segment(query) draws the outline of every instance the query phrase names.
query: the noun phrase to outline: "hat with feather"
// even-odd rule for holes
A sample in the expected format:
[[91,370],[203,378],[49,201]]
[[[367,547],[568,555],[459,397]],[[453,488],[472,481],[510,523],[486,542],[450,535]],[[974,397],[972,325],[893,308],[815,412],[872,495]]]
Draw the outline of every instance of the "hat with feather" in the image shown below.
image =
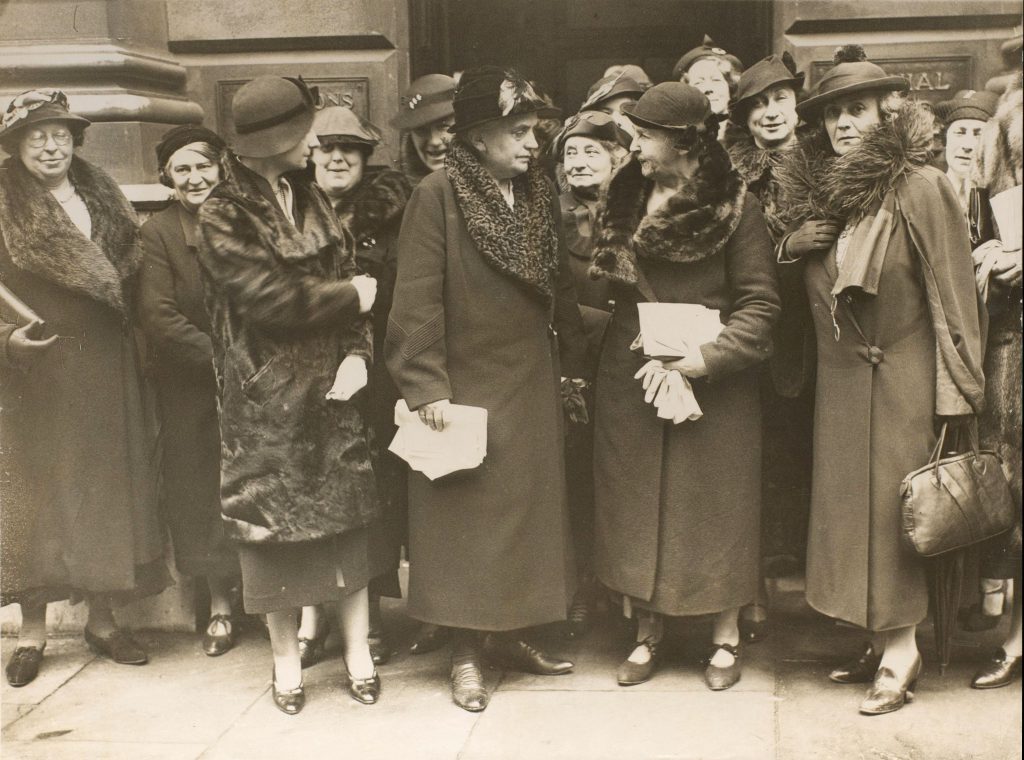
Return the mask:
[[827,104],[849,95],[867,91],[908,91],[909,82],[901,76],[889,75],[879,65],[869,62],[862,46],[852,44],[843,46],[837,49],[833,58],[833,67],[826,72],[817,85],[811,97],[801,103],[797,107],[798,114],[806,120]]
[[487,122],[509,116],[546,111],[550,107],[530,83],[513,70],[494,66],[483,66],[464,71],[455,90],[454,103],[455,122],[450,131],[454,133],[460,133]]

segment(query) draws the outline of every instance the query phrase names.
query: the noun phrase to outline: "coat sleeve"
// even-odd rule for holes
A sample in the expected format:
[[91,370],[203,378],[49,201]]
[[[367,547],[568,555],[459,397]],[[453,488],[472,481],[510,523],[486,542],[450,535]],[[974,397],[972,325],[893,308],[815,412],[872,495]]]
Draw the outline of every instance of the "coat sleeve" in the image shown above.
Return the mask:
[[574,278],[569,259],[568,248],[566,244],[559,201],[552,186],[552,193],[555,198],[552,211],[558,239],[558,271],[555,286],[553,323],[558,335],[561,371],[562,377],[583,378],[586,374],[587,338],[578,302]]
[[414,191],[406,208],[398,243],[398,265],[385,346],[387,366],[401,395],[411,409],[440,400],[453,398],[447,370],[447,352],[445,330],[446,213],[440,189],[421,183]]
[[[366,322],[359,316],[359,302],[357,290],[349,281],[330,280],[289,267],[279,260],[254,230],[257,226],[244,210],[227,198],[210,198],[204,204],[200,213],[203,244],[200,249],[200,261],[214,289],[223,293],[240,316],[261,328],[270,330],[315,328],[333,325],[348,327],[351,322]],[[367,347],[365,337],[346,331],[346,343]]]
[[776,274],[772,242],[761,211],[756,200],[748,192],[740,222],[726,246],[725,255],[726,276],[732,299],[732,309],[721,332],[715,341],[702,345],[700,349],[705,362],[710,380],[751,367],[769,358],[772,350],[771,332],[782,310]]
[[141,227],[141,239],[143,251],[143,265],[139,274],[137,304],[141,325],[149,341],[159,357],[197,368],[211,365],[213,359],[212,340],[183,314],[177,302],[173,274],[168,255],[167,243],[154,223],[148,222]]

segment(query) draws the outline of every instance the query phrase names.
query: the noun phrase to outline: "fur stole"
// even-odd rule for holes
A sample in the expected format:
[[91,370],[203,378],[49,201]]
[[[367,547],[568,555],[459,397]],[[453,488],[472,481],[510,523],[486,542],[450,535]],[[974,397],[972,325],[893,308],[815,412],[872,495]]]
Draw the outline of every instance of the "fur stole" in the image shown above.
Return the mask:
[[421,159],[414,145],[411,133],[406,132],[402,137],[399,150],[399,167],[401,171],[405,175],[412,186],[416,185],[432,171]]
[[751,192],[759,199],[773,240],[778,241],[784,236],[788,226],[788,209],[781,197],[781,188],[776,176],[790,151],[796,148],[797,144],[779,150],[769,150],[759,147],[749,132],[730,123],[723,143],[735,168]]
[[777,175],[782,188],[783,199],[795,223],[810,219],[855,220],[870,213],[910,170],[929,164],[933,131],[933,115],[915,101],[907,101],[892,116],[866,135],[859,146],[842,156],[835,155],[823,126],[815,131],[797,150],[789,152]]
[[411,184],[404,173],[391,169],[383,168],[370,172],[370,170],[353,190],[345,194],[335,206],[338,216],[348,227],[358,242],[377,236],[382,229],[400,220],[411,193]]
[[533,293],[549,302],[553,296],[553,285],[558,267],[558,239],[553,216],[554,191],[550,181],[536,165],[513,180],[514,208],[508,206],[497,184],[470,150],[457,141],[452,141],[446,160],[446,172],[471,237],[487,263],[501,273],[523,284]]
[[1024,156],[1021,151],[1024,138],[1024,91],[1022,87],[1023,72],[1019,71],[1000,99],[995,116],[986,126],[983,135],[976,169],[977,185],[988,189],[990,197],[1022,183],[1022,170],[1024,166]]
[[699,169],[693,181],[668,199],[664,205],[652,214],[645,214],[646,201],[653,183],[643,177],[639,162],[631,156],[612,177],[604,203],[598,211],[593,263],[589,270],[590,276],[633,285],[638,281],[637,257],[684,263],[698,261],[717,254],[724,246],[738,225],[742,212],[746,189],[737,172],[730,167],[723,149],[716,145],[721,154],[719,161],[714,157]]
[[135,213],[116,182],[103,171],[78,157],[73,157],[68,176],[88,209],[92,222],[92,239],[87,239],[69,218],[53,195],[31,175],[18,159],[9,159],[0,175],[0,230],[9,257],[14,266],[48,281],[77,292],[126,314],[129,288],[126,283],[140,268],[142,260]]

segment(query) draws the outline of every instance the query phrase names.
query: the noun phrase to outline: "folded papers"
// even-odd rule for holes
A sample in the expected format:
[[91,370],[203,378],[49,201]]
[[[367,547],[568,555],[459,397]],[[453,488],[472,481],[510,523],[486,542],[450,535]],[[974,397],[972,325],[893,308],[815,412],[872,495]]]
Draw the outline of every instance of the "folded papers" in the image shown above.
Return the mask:
[[459,470],[475,468],[481,464],[486,455],[487,410],[479,407],[452,404],[444,408],[445,426],[442,431],[434,431],[420,420],[418,413],[409,409],[404,399],[400,399],[395,406],[395,420],[398,430],[389,447],[390,451],[407,462],[412,469],[422,473],[432,480]]
[[640,335],[643,353],[650,358],[662,357],[679,358],[693,354],[702,344],[713,342],[721,331],[723,326],[720,319],[720,312],[698,304],[652,302],[637,303],[640,326]]

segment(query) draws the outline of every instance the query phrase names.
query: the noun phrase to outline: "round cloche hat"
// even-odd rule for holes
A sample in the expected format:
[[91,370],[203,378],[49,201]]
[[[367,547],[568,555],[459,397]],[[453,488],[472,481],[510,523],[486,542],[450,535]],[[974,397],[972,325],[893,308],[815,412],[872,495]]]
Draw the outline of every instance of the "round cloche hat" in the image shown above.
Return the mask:
[[678,130],[702,124],[712,114],[708,98],[695,87],[681,82],[666,82],[654,86],[641,96],[635,105],[623,108],[623,112],[633,123],[643,127]]
[[307,86],[301,78],[261,76],[246,83],[235,93],[231,105],[235,134],[232,147],[239,156],[255,158],[264,158],[284,153],[297,144],[309,132],[312,125],[317,94]]
[[382,141],[383,135],[377,127],[367,120],[362,118],[350,108],[345,106],[331,106],[317,111],[314,116],[313,125],[314,133],[322,143],[335,142],[350,144],[356,144],[374,147]]
[[560,160],[562,155],[566,141],[571,137],[576,136],[586,137],[616,144],[628,150],[631,144],[632,137],[615,122],[609,115],[596,111],[583,111],[566,119],[563,128],[558,134],[555,141],[555,149]]
[[33,89],[18,94],[11,100],[0,119],[0,140],[5,141],[17,132],[29,126],[47,121],[59,120],[80,131],[92,124],[88,119],[70,112],[66,94],[60,89]]
[[738,124],[745,121],[747,111],[754,98],[773,86],[782,85],[790,86],[797,94],[801,90],[804,80],[804,74],[796,72],[795,63],[788,52],[781,55],[770,55],[752,66],[741,75],[730,108],[731,119]]
[[226,147],[224,140],[216,133],[204,126],[193,124],[177,125],[165,133],[155,148],[158,168],[162,169],[176,152],[185,146],[197,143],[207,143],[218,151],[223,151]]
[[957,92],[951,100],[941,102],[935,105],[935,114],[940,121],[947,125],[955,121],[963,119],[972,119],[982,121],[986,121],[994,116],[998,103],[999,97],[996,93],[985,90],[962,90]]
[[734,70],[738,73],[743,71],[743,65],[739,58],[729,53],[724,49],[718,46],[711,37],[705,34],[701,45],[690,50],[679,59],[673,69],[673,78],[679,80],[690,68],[697,61],[704,58],[718,58],[728,61]]
[[487,122],[508,116],[530,113],[547,112],[550,107],[530,83],[513,70],[492,66],[482,66],[464,71],[454,94],[455,122],[450,131],[458,133]]
[[401,105],[398,112],[389,123],[394,129],[405,130],[415,129],[452,116],[454,112],[452,101],[457,82],[453,77],[442,74],[429,74],[420,77],[413,81],[401,97]]
[[860,92],[869,91],[909,91],[909,84],[905,78],[888,74],[878,65],[868,61],[864,49],[859,45],[846,45],[837,49],[833,59],[834,63],[833,67],[827,71],[817,85],[811,97],[797,105],[798,114],[805,119],[825,105],[837,99]]

